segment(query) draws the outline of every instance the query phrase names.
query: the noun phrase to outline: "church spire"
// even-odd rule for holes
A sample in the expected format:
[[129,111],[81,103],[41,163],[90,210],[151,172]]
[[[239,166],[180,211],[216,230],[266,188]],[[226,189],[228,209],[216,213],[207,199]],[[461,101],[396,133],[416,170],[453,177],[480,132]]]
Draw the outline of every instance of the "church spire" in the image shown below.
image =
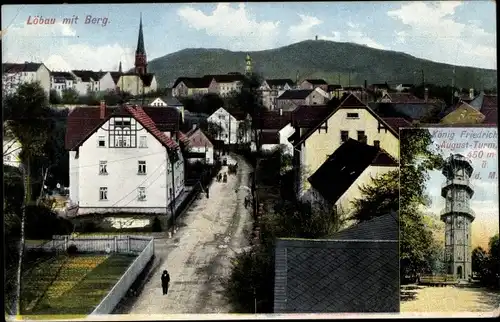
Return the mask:
[[142,12],[140,15],[140,20],[139,31],[137,47],[135,55],[135,69],[136,73],[141,74],[146,74],[147,60],[145,48],[144,43],[143,31],[142,22]]
[[119,64],[119,68],[118,72],[121,73],[122,73],[122,63],[120,60]]

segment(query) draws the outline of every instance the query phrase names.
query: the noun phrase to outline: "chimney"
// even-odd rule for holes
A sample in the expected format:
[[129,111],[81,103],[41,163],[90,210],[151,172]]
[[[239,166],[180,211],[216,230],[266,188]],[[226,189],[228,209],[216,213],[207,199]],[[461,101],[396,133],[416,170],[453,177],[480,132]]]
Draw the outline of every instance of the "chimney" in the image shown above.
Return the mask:
[[367,80],[364,80],[364,87],[366,90],[367,86]]
[[359,142],[366,144],[367,144],[367,137],[368,136],[364,135],[360,138]]
[[469,95],[469,97],[471,100],[474,99],[474,89],[472,88],[470,88]]
[[283,114],[282,108],[280,108],[279,111],[279,115],[282,116]]
[[426,103],[428,100],[428,94],[429,92],[428,88],[425,88],[424,93],[424,99]]
[[100,118],[101,120],[105,118],[106,103],[105,100],[101,100],[100,103]]

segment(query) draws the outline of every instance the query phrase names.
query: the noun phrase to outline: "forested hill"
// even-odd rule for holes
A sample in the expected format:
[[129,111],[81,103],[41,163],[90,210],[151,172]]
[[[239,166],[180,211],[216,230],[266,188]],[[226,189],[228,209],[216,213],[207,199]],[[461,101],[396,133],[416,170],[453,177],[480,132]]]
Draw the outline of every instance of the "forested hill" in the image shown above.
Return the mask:
[[[254,70],[267,78],[290,78],[295,80],[298,71],[300,80],[307,78],[322,78],[331,83],[339,83],[339,77],[341,85],[362,85],[365,79],[370,83],[422,83],[422,73],[426,83],[441,85],[451,85],[453,74],[453,65],[443,64],[417,58],[404,53],[377,49],[361,45],[320,40],[309,40],[270,50],[252,52],[248,52],[253,61]],[[150,61],[148,67],[149,71],[155,73],[161,87],[171,86],[176,78],[183,76],[201,76],[207,74],[213,74],[235,72],[244,72],[246,52],[234,52],[222,49],[199,49],[185,49]],[[497,80],[496,70],[456,66],[455,83],[457,87],[467,88],[486,89],[496,88]]]

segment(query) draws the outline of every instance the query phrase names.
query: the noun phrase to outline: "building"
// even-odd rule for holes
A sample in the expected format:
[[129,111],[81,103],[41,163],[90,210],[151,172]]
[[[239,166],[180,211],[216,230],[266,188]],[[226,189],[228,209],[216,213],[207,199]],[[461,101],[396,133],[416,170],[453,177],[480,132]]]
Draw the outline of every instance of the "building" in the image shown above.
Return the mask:
[[328,95],[325,92],[318,88],[319,89],[310,89],[292,90],[288,90],[282,93],[276,100],[276,110],[282,109],[284,111],[292,111],[298,107],[302,105],[322,105],[327,103],[329,99]]
[[440,120],[439,124],[481,124],[485,120],[485,116],[479,111],[470,105],[464,102],[459,102],[459,106],[447,114]]
[[381,99],[376,102],[370,104],[382,117],[404,117],[412,121],[419,121],[424,120],[430,116],[438,116],[442,114],[445,109],[445,104],[442,100],[429,98],[429,91],[426,89],[423,100],[409,93],[387,93],[383,95]]
[[498,106],[497,95],[489,95],[482,92],[471,101],[470,101],[469,105],[471,106],[480,112],[486,117],[483,121],[483,124],[498,125]]
[[[260,146],[261,152],[268,153],[274,151],[279,147],[282,147],[284,154],[293,155],[293,145],[288,140],[295,130],[292,125],[292,112],[285,112],[281,111],[269,111],[260,113],[259,117],[253,120],[253,124],[256,129],[256,134],[260,137],[258,142]],[[255,137],[250,147],[252,151],[256,151]]]
[[261,92],[262,104],[269,110],[274,110],[276,107],[276,99],[282,94],[286,91],[294,88],[295,84],[291,79],[265,79],[259,88],[260,94]]
[[412,84],[399,84],[394,88],[399,92],[406,91],[414,87],[414,85]]
[[213,93],[217,94],[222,97],[228,96],[234,92],[240,92],[244,82],[245,76],[241,74],[235,73],[230,74],[222,75],[206,75],[202,77],[205,79],[205,82],[208,82],[208,93]]
[[298,196],[302,197],[310,187],[309,181],[306,179],[317,171],[320,166],[343,144],[351,138],[363,141],[372,146],[379,147],[395,160],[399,160],[399,132],[393,128],[368,106],[363,104],[355,95],[351,94],[341,102],[341,103],[313,128],[303,132],[298,139],[294,137],[294,163],[296,171],[296,191]]
[[327,92],[328,90],[328,83],[322,79],[306,79],[300,84],[300,88],[303,89],[314,89],[319,87],[320,88],[324,91]]
[[330,98],[336,98],[340,99],[342,95],[343,92],[342,87],[340,84],[329,84],[327,87],[327,91],[325,91],[329,94]]
[[207,118],[207,122],[212,124],[219,129],[215,139],[219,141],[223,141],[226,145],[246,143],[249,143],[251,138],[251,126],[250,122],[251,120],[250,116],[244,113],[233,111],[229,112],[221,107]]
[[389,213],[340,231],[326,239],[304,239],[290,238],[277,240],[275,251],[274,306],[274,313],[387,313],[400,311],[399,255],[399,221],[396,213]]
[[187,162],[191,163],[198,162],[203,162],[210,165],[214,164],[214,146],[210,140],[200,128],[194,125],[191,130],[185,134],[187,139],[185,142],[187,146],[187,152],[185,156]]
[[100,71],[97,74],[99,84],[98,85],[98,91],[103,92],[114,91],[116,88],[116,84],[111,72]]
[[170,205],[184,190],[184,170],[183,157],[177,142],[158,128],[155,121],[140,107],[127,106],[116,108],[110,108],[103,105],[97,108],[89,107],[78,108],[69,113],[65,143],[66,147],[69,151],[70,183],[70,204],[78,206],[78,214],[101,213],[132,213],[171,214]]
[[328,206],[329,209],[333,209],[340,214],[346,216],[350,215],[352,201],[361,197],[361,188],[366,185],[370,185],[373,178],[394,170],[398,170],[398,161],[378,146],[367,145],[363,140],[348,139],[326,159],[324,163],[310,176],[307,179],[310,184],[311,188],[303,195],[303,199],[321,203]]
[[51,90],[55,91],[61,98],[62,96],[64,91],[67,90],[71,89],[75,89],[76,84],[77,80],[75,75],[70,72],[66,72],[62,71],[62,72],[53,71],[50,73],[51,81]]
[[210,84],[212,80],[208,78],[198,77],[179,77],[174,83],[172,90],[172,95],[175,97],[189,97],[207,94],[209,89]]
[[473,170],[471,162],[458,153],[447,158],[444,166],[442,172],[446,179],[441,191],[441,196],[446,199],[445,207],[441,213],[441,219],[445,224],[445,261],[448,274],[453,274],[460,279],[467,279],[472,276],[471,259],[472,252],[471,245],[471,225],[475,217],[475,213],[470,207],[470,200],[474,193],[470,180]]
[[39,82],[45,93],[49,98],[51,87],[51,83],[50,70],[42,63],[27,62],[23,63],[2,63],[2,94],[11,94],[15,92],[20,84],[35,82]]
[[86,95],[90,92],[99,92],[100,90],[99,85],[99,81],[100,77],[98,73],[90,70],[72,70],[71,73],[76,77],[75,89],[79,95]]

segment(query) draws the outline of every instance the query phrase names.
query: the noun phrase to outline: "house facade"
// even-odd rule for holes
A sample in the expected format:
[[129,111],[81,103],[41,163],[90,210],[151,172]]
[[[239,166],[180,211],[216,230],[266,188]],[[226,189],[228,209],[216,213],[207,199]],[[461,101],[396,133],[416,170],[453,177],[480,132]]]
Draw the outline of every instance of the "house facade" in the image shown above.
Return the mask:
[[208,93],[210,84],[212,79],[201,77],[179,77],[174,83],[172,90],[172,95],[175,97],[187,97],[203,95]]
[[[285,112],[281,111],[270,111],[261,113],[259,119],[255,119],[253,123],[254,127],[257,129],[256,132],[259,137],[259,144],[262,152],[270,152],[274,151],[279,147],[283,148],[283,153],[289,155],[293,155],[293,145],[287,140],[291,137],[295,130],[292,125],[292,112]],[[251,151],[256,151],[256,141],[254,137],[251,146]]]
[[322,105],[327,103],[329,99],[328,97],[325,97],[324,91],[320,92],[320,90],[312,89],[300,90],[287,90],[277,98],[276,103],[276,109],[280,109],[284,111],[292,111],[299,106],[304,105]]
[[[161,214],[170,213],[169,205],[184,191],[184,172],[183,157],[177,142],[169,138],[156,127],[155,123],[142,108],[129,106],[112,110],[101,105],[100,108],[81,108],[72,111],[68,117],[68,127],[66,135],[66,147],[69,151],[70,179],[70,204],[78,206],[78,214],[101,213],[142,213]],[[83,126],[79,120],[83,114],[89,118]]]
[[129,93],[134,96],[156,91],[158,86],[155,75],[153,74],[138,74],[134,72],[122,74],[118,82],[118,86],[120,90]]
[[20,84],[35,82],[39,82],[45,93],[49,98],[51,87],[51,78],[49,69],[42,63],[24,62],[26,63],[3,63],[2,66],[3,70],[2,77],[2,92],[6,94],[11,94],[15,92]]
[[250,126],[242,131],[245,124],[249,124],[250,120],[250,117],[244,113],[234,112],[229,112],[221,107],[207,118],[207,122],[213,124],[220,129],[220,130],[215,139],[222,141],[227,145],[245,143],[249,143],[251,138],[250,139],[251,130]]
[[240,74],[228,74],[224,75],[207,75],[202,78],[206,79],[208,82],[209,80],[208,93],[215,93],[222,97],[225,97],[232,94],[234,92],[240,92],[244,81],[244,76]]
[[74,89],[77,91],[79,95],[86,95],[90,92],[96,92],[100,91],[99,82],[99,74],[96,72],[88,70],[72,70],[71,73],[75,75],[76,81]]
[[100,72],[98,73],[99,81],[99,91],[108,91],[115,90],[116,88],[116,84],[111,74],[111,72]]
[[203,162],[210,165],[214,164],[214,146],[208,138],[201,129],[195,126],[193,129],[186,133],[187,141],[187,148],[186,161],[190,163]]
[[276,99],[282,94],[286,91],[294,88],[294,82],[290,79],[268,79],[264,80],[259,89],[261,94],[262,104],[269,110],[276,110]]
[[50,73],[51,77],[51,90],[54,90],[59,96],[63,96],[62,95],[65,90],[71,89],[75,89],[76,83],[76,76],[70,72],[57,72],[53,71]]
[[399,136],[398,131],[394,129],[370,108],[364,104],[354,95],[350,94],[341,104],[313,129],[307,130],[301,138],[295,141],[294,156],[294,162],[296,165],[296,192],[299,197],[303,196],[310,188],[310,184],[307,180],[341,145],[351,138],[382,149],[391,157],[397,160],[399,159]]
[[300,84],[300,88],[303,89],[311,89],[320,88],[324,91],[327,92],[328,90],[328,84],[325,80],[321,79],[306,79]]

